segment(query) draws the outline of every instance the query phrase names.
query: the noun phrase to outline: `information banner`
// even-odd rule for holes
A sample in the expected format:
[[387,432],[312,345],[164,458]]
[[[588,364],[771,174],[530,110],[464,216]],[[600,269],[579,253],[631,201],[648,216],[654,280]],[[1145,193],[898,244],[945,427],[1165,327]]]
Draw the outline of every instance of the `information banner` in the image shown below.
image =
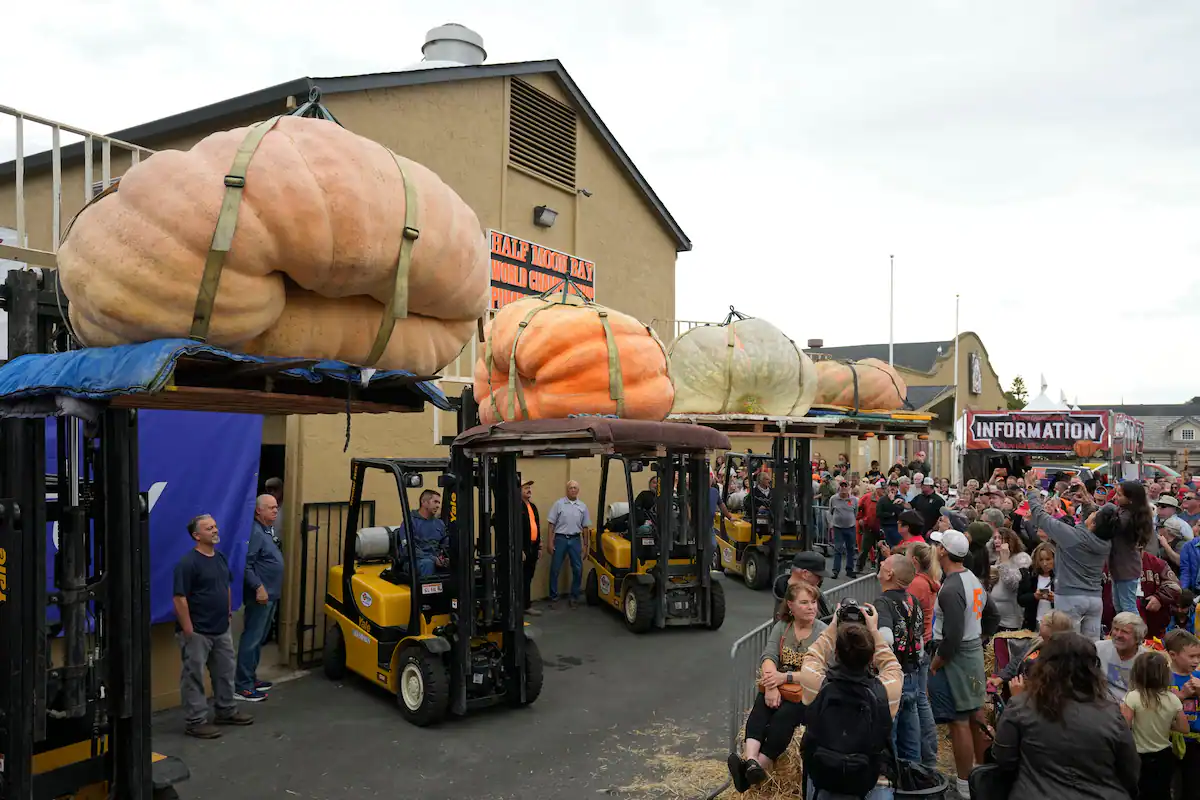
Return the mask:
[[527,296],[536,296],[548,291],[562,291],[564,277],[569,276],[573,283],[570,289],[571,294],[580,294],[589,300],[595,300],[595,263],[498,231],[490,230],[488,236],[491,255],[491,310],[495,311],[512,302]]
[[967,411],[966,450],[990,450],[999,452],[1040,453],[1064,453],[1077,451],[1076,445],[1081,442],[1091,443],[1094,451],[1109,450],[1110,436],[1107,412],[1087,412]]

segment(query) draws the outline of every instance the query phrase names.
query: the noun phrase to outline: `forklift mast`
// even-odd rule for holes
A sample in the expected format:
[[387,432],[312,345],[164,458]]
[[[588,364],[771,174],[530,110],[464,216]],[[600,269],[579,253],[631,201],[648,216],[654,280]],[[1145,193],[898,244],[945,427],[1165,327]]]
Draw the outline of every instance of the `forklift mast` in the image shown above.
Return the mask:
[[[85,432],[77,419],[57,418],[56,495],[47,497],[46,422],[44,416],[0,419],[0,643],[0,670],[7,678],[0,682],[0,799],[15,800],[68,796],[91,784],[107,782],[114,797],[149,798],[152,790],[149,659],[149,530],[146,498],[138,492],[137,420],[135,411],[108,409]],[[0,306],[8,312],[10,357],[66,349],[67,337],[53,286],[35,270],[10,271],[0,292]],[[34,775],[34,755],[72,745],[85,745],[88,754],[56,769]],[[47,553],[47,525],[58,523],[58,552]],[[50,643],[61,633],[62,657],[52,664]],[[49,608],[57,608],[60,621],[52,627],[47,621]]]

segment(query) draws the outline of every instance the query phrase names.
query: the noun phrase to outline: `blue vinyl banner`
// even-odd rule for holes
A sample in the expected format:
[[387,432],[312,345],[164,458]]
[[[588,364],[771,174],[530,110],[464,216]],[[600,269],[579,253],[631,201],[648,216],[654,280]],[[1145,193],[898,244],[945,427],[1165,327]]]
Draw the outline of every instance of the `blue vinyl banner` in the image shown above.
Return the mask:
[[[200,514],[212,514],[221,532],[218,550],[226,556],[235,579],[232,584],[234,609],[241,607],[242,579],[257,490],[262,428],[262,416],[205,412],[148,410],[139,412],[139,489],[148,493],[150,516],[150,609],[153,623],[174,621],[173,578],[175,564],[195,545],[187,530],[188,521]],[[56,420],[50,419],[47,432],[47,473],[57,471]],[[57,524],[49,526],[47,551],[50,556],[57,551]],[[53,583],[52,560],[47,579]]]

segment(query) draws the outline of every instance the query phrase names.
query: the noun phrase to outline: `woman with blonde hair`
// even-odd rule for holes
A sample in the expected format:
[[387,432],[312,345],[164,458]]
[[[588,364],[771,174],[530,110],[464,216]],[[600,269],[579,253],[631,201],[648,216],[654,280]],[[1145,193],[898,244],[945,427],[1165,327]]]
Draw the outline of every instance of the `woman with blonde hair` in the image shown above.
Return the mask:
[[769,633],[766,646],[760,657],[759,690],[745,727],[745,744],[743,754],[731,753],[726,762],[737,791],[744,792],[750,787],[766,780],[775,760],[787,749],[797,726],[803,723],[804,708],[799,677],[803,656],[828,625],[817,619],[819,590],[808,582],[790,584],[776,614],[776,622]]
[[[925,542],[913,542],[906,547],[905,554],[916,567],[917,573],[908,587],[908,592],[919,604],[923,612],[924,624],[923,640],[926,645],[932,640],[934,607],[940,586],[941,569],[933,546]],[[937,729],[928,697],[928,677],[931,658],[926,648],[922,653],[918,676],[917,711],[921,737],[921,763],[926,767],[937,768]]]

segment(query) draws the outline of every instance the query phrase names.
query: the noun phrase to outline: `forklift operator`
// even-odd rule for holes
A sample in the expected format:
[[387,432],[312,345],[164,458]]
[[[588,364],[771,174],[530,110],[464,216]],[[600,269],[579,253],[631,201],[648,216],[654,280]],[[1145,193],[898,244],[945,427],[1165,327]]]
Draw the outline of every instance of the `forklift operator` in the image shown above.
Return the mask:
[[[440,518],[441,498],[438,492],[426,489],[421,493],[417,513],[411,516],[412,530],[418,573],[420,577],[433,576],[437,567],[445,567],[448,563],[443,551],[447,535],[444,521]],[[403,556],[406,540],[403,524],[398,531],[400,549]]]

